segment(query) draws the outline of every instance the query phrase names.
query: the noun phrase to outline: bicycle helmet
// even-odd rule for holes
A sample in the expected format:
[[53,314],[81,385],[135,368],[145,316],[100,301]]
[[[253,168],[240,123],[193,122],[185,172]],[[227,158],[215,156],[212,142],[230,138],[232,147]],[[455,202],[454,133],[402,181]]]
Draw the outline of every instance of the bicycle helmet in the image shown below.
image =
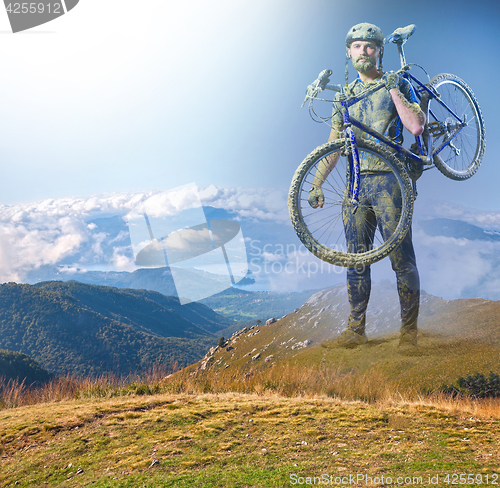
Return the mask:
[[380,28],[373,24],[367,23],[361,23],[352,27],[349,31],[346,38],[346,46],[349,47],[353,41],[358,40],[373,41],[380,47],[384,44],[384,37],[382,32]]
[[345,81],[346,90],[348,85],[349,71],[349,50],[352,42],[359,40],[371,41],[375,42],[380,49],[379,62],[379,70],[383,71],[383,65],[382,61],[383,57],[383,51],[384,37],[380,28],[373,24],[367,23],[359,23],[350,29],[346,37],[346,48]]

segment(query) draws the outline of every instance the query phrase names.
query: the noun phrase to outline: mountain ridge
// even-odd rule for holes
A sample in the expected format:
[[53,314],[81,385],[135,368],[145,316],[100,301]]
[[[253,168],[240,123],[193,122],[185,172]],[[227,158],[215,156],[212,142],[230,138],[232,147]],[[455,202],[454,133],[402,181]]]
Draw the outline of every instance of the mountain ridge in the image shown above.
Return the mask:
[[[140,299],[141,292],[137,290],[129,291],[110,287],[57,282],[53,283],[42,283],[38,286],[12,283],[0,285],[0,348],[27,354],[52,373],[63,375],[70,374],[77,376],[108,374],[124,375],[149,370],[156,364],[168,368],[174,363],[185,366],[199,359],[216,340],[216,335],[205,328],[221,328],[228,324],[221,316],[218,327],[214,321],[215,313],[210,310],[204,318],[200,316],[201,326],[197,325],[159,304],[164,298],[158,294],[156,300]],[[98,311],[89,308],[88,292],[94,296],[100,307]],[[188,303],[187,308],[195,315],[197,310],[209,309],[198,304],[192,307]],[[127,313],[123,314],[125,300],[129,302]],[[102,302],[104,298],[110,303],[107,311]],[[153,296],[155,292],[145,292],[144,295]],[[212,317],[211,323],[207,317]]]
[[443,383],[452,384],[458,377],[477,372],[486,374],[499,369],[498,352],[500,345],[500,302],[477,299],[444,300],[422,292],[418,347],[409,350],[399,348],[400,308],[395,286],[387,282],[374,285],[367,315],[367,327],[368,343],[354,349],[345,349],[335,345],[335,339],[345,328],[349,312],[349,308],[345,286],[338,286],[316,293],[299,309],[271,323],[245,328],[234,333],[223,346],[212,347],[202,360],[186,369],[187,374],[200,375],[208,381],[215,377],[220,382],[226,378],[241,378],[242,382],[248,375],[267,374],[275,367],[286,368],[286,364],[301,369],[315,368],[319,371],[327,367],[337,368],[345,374],[363,374],[369,371],[379,371],[390,383],[427,390],[438,389]]

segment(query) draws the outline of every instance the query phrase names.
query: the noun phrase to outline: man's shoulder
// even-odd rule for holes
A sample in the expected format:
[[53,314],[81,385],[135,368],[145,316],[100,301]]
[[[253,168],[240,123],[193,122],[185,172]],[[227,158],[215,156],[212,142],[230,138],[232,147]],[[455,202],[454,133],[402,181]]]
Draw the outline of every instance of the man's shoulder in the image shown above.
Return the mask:
[[358,77],[348,84],[347,89],[347,93],[350,94],[356,94],[362,91],[365,87],[364,83],[361,81],[359,77]]
[[360,88],[364,87],[364,84],[359,77],[356,77],[350,84],[349,82],[348,88],[352,90],[353,89],[356,87]]

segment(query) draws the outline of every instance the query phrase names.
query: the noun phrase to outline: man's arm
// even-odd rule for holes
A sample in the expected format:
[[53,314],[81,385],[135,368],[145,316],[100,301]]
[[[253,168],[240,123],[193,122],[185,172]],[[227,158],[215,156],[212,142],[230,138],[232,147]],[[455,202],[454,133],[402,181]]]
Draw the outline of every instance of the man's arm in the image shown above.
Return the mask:
[[410,102],[398,88],[398,76],[394,73],[386,73],[384,76],[386,87],[390,94],[402,123],[407,130],[415,136],[421,135],[424,129],[426,121],[426,116],[420,108],[418,104]]
[[[321,189],[322,185],[328,176],[335,167],[338,161],[341,152],[337,152],[327,157],[322,159],[318,165],[309,194],[309,203],[312,208],[322,208],[324,203],[324,196]],[[339,139],[340,135],[336,129],[332,128],[328,140],[330,142]]]

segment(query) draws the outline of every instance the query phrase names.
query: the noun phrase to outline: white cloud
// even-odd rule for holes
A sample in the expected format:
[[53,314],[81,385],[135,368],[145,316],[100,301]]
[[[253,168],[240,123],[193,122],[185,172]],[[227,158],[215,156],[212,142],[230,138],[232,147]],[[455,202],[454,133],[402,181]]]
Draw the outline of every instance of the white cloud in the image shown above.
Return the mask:
[[279,253],[272,253],[264,251],[262,254],[262,258],[267,262],[271,262],[286,261],[287,257],[283,254]]
[[428,293],[448,299],[460,297],[480,296],[483,298],[500,299],[500,290],[498,273],[500,250],[500,242],[481,240],[472,240],[440,236],[429,236],[420,230],[413,234],[422,286]]
[[199,244],[206,245],[210,245],[210,236],[207,228],[200,230],[188,229],[172,233],[163,240],[167,251],[172,250],[190,250],[193,246],[195,247]]
[[213,185],[199,191],[203,206],[211,206],[235,212],[242,217],[265,220],[274,220],[280,222],[289,222],[289,216],[287,206],[287,196],[285,192],[281,191],[272,191],[265,189],[217,188]]
[[[207,187],[203,190],[190,184],[173,190],[132,193],[118,193],[95,195],[87,197],[68,197],[0,206],[0,281],[22,281],[27,272],[45,265],[56,265],[68,259],[79,266],[107,261],[107,265],[120,270],[136,269],[127,247],[123,247],[123,240],[129,236],[122,229],[116,236],[100,231],[98,225],[91,220],[104,215],[120,215],[124,218],[139,208],[151,215],[158,216],[174,215],[186,209],[199,207],[198,193],[203,204],[225,209],[243,217],[248,216],[252,218],[283,221],[287,216],[285,196],[277,192],[269,194],[267,190]],[[186,244],[177,242],[177,246]]]
[[110,263],[113,269],[120,271],[125,271],[132,272],[141,267],[136,265],[133,259],[126,255],[126,248],[118,247],[113,250],[113,255]]
[[454,220],[460,220],[490,230],[500,230],[500,211],[490,211],[468,208],[447,202],[439,201],[427,201],[418,204],[416,208],[415,218],[446,218]]
[[[132,271],[138,268],[134,263],[132,249],[127,245],[128,235],[126,226],[115,220],[110,228],[106,228],[102,217],[117,215],[124,217],[143,203],[150,210],[161,211],[162,206],[174,214],[193,204],[193,188],[177,189],[174,198],[170,192],[127,193],[95,195],[87,197],[71,197],[0,206],[0,281],[22,281],[29,272],[46,265],[62,265],[82,269],[109,269]],[[304,249],[288,242],[287,238],[277,235],[275,242],[259,234],[259,222],[276,223],[276,229],[289,221],[285,194],[258,189],[219,188],[212,186],[202,189],[196,188],[204,206],[211,206],[229,211],[246,222],[251,221],[254,240],[245,235],[244,223],[242,231],[245,241],[250,246],[248,255],[250,268],[258,282],[265,281],[271,289],[285,291],[326,287],[345,280],[344,270],[321,262]],[[474,296],[500,300],[500,242],[426,235],[416,224],[414,230],[414,242],[422,286],[428,293],[447,298]],[[431,202],[424,202],[418,208],[415,220],[440,217],[457,219],[493,230],[500,229],[500,212],[475,210],[442,202],[438,205]],[[395,280],[389,259],[373,265],[372,274],[374,281],[386,278]],[[193,245],[193,239],[204,241],[204,237],[194,232],[170,243],[178,250]],[[277,239],[284,240],[278,246]]]

